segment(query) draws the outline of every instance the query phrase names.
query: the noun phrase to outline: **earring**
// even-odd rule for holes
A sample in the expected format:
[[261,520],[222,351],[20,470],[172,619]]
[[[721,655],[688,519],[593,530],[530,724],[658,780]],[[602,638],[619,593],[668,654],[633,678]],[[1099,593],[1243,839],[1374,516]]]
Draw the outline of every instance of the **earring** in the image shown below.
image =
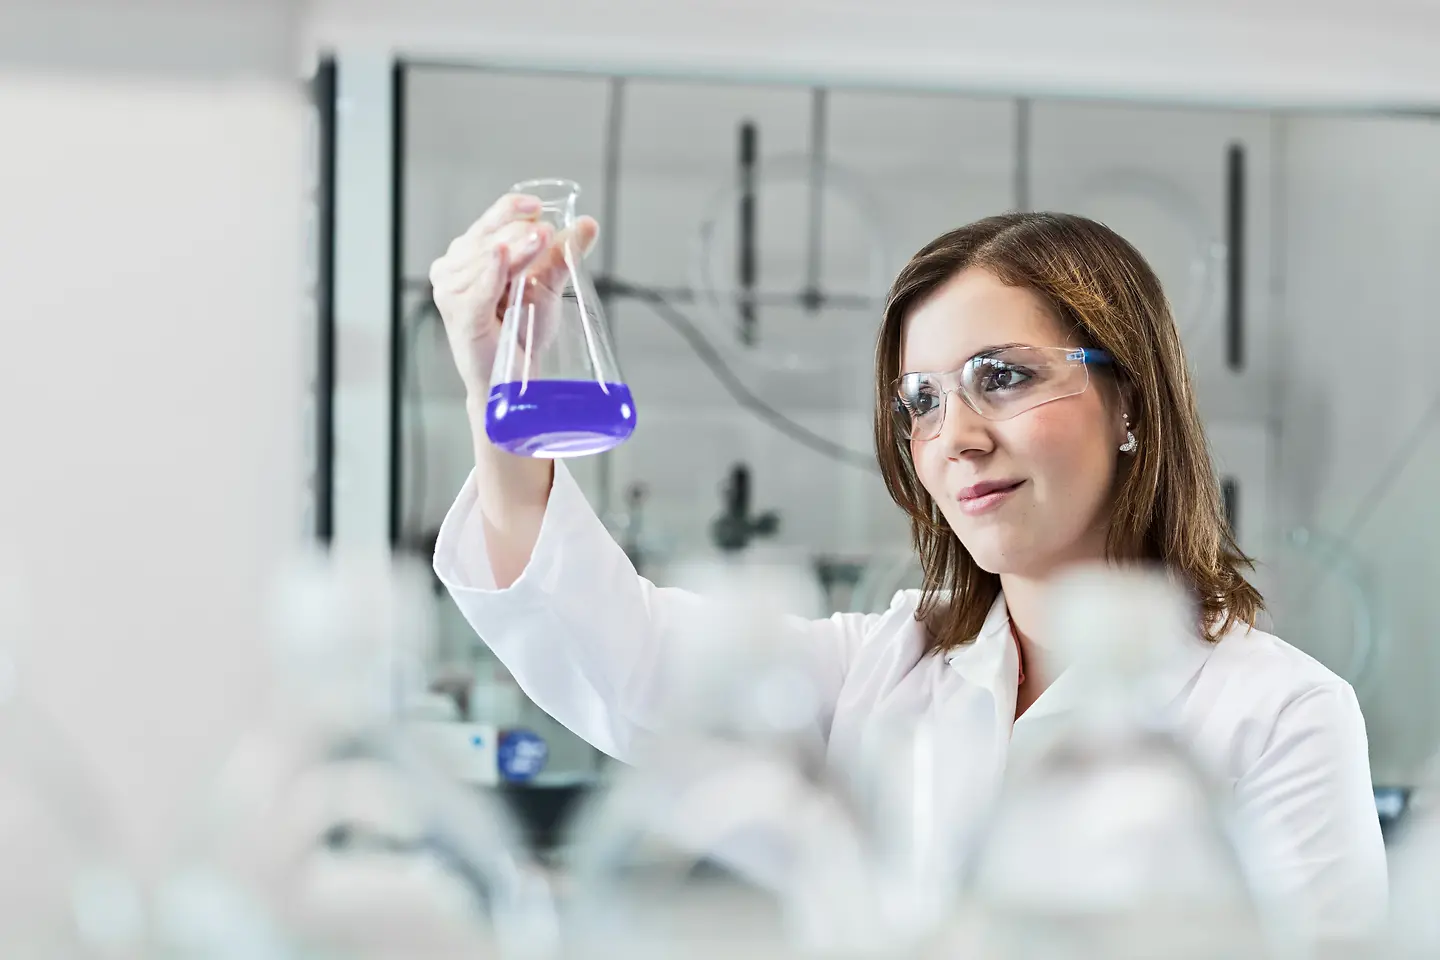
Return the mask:
[[1129,454],[1133,454],[1138,448],[1138,441],[1130,427],[1130,418],[1128,413],[1122,414],[1126,430],[1126,441],[1118,448],[1122,453]]

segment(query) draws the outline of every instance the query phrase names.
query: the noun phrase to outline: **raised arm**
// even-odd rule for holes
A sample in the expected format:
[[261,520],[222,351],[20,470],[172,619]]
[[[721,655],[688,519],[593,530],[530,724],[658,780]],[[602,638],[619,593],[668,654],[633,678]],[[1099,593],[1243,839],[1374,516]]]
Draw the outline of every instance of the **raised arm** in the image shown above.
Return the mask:
[[[495,203],[432,267],[431,278],[456,365],[466,389],[475,467],[443,524],[436,551],[434,567],[469,623],[506,665],[527,695],[549,714],[596,747],[620,759],[631,759],[646,730],[656,722],[661,697],[687,634],[721,615],[707,599],[683,591],[659,588],[641,577],[607,532],[564,467],[551,461],[512,455],[492,446],[485,432],[485,406],[507,291],[526,268],[531,268],[525,293],[544,316],[548,274],[563,269],[559,239],[536,221],[540,208],[535,198],[507,195]],[[869,619],[858,614],[817,621],[791,619],[781,629],[810,668],[823,705],[833,705],[853,651],[864,635]],[[595,221],[582,217],[575,226],[577,246],[589,250],[599,229]]]

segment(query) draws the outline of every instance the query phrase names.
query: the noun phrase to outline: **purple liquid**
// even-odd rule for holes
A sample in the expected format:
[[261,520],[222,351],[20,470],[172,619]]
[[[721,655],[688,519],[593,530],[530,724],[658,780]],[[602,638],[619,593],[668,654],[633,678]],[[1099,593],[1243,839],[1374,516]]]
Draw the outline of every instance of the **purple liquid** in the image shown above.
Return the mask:
[[544,458],[559,458],[589,455],[612,449],[630,436],[636,424],[636,412],[631,392],[626,384],[573,380],[534,380],[525,385],[513,381],[492,386],[486,410],[486,430],[491,443],[511,453]]

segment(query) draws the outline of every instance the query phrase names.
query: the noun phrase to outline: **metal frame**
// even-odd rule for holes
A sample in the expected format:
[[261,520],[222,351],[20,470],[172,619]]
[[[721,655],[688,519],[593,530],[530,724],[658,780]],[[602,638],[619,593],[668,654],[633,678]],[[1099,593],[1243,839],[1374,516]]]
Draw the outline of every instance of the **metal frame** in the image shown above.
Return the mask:
[[395,474],[398,448],[395,329],[400,292],[395,273],[401,252],[398,245],[396,156],[398,139],[395,104],[397,62],[385,54],[354,54],[337,58],[336,83],[333,248],[333,355],[332,542],[339,546],[394,545],[397,530]]

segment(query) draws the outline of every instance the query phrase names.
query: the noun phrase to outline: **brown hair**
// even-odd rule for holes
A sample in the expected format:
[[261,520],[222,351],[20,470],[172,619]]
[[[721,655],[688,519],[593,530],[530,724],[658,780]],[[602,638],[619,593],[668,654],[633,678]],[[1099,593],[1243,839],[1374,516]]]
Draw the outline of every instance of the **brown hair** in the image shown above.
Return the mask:
[[1240,551],[1226,521],[1178,332],[1158,278],[1136,248],[1107,227],[1080,216],[1050,213],[1012,213],[984,219],[939,236],[913,256],[891,286],[877,343],[874,429],[877,453],[888,492],[911,518],[912,540],[923,570],[923,593],[917,616],[929,626],[929,651],[943,651],[974,640],[1001,589],[998,576],[981,569],[961,544],[918,479],[907,440],[895,429],[891,385],[899,375],[903,326],[908,314],[960,271],[973,266],[990,271],[1006,284],[1030,289],[1048,303],[1062,324],[1073,329],[1082,346],[1106,350],[1114,360],[1110,368],[1126,393],[1140,446],[1123,470],[1115,496],[1106,550],[1112,562],[1160,563],[1191,588],[1202,615],[1204,634],[1212,641],[1237,622],[1252,623],[1263,606],[1262,597],[1240,572],[1254,563]]

